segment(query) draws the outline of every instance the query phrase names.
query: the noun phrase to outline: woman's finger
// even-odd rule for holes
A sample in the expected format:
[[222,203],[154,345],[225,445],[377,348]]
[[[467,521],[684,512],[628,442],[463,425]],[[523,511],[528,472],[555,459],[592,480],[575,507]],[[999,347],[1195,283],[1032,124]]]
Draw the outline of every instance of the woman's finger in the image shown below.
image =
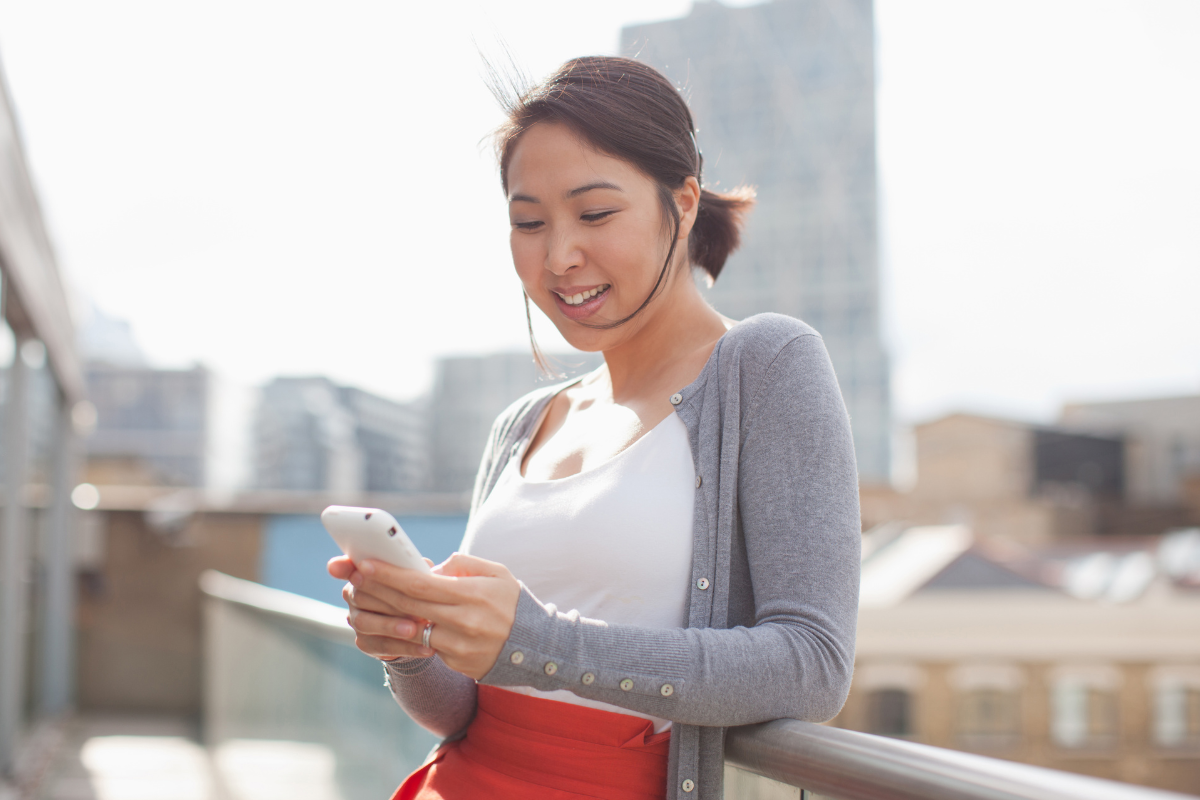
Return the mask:
[[443,563],[438,570],[441,575],[452,577],[509,577],[509,571],[503,564],[486,560],[478,557],[460,553],[455,553]]
[[352,574],[355,570],[355,566],[349,557],[343,555],[336,557],[330,559],[327,564],[327,570],[331,576],[339,580],[349,580]]
[[460,607],[428,603],[410,598],[394,590],[368,584],[373,589],[389,596],[389,600],[382,600],[369,592],[361,586],[355,587],[347,584],[343,591],[343,597],[351,609],[358,609],[392,617],[414,619],[420,627],[427,620],[438,622],[455,623],[460,615]]
[[434,651],[415,644],[388,637],[378,637],[366,635],[357,635],[355,642],[357,647],[366,654],[378,659],[389,660],[399,657],[417,657],[426,658],[433,655]]
[[352,608],[346,619],[356,633],[374,636],[382,636],[415,641],[419,640],[419,632],[423,625],[414,620]]
[[404,616],[393,604],[359,587],[355,587],[347,583],[343,588],[342,595],[348,606],[383,614],[390,614],[396,616]]
[[[373,584],[387,587],[410,597],[434,603],[455,604],[470,596],[470,587],[460,585],[460,578],[433,573],[424,573],[399,567],[379,561],[366,560],[359,567],[358,572],[362,579],[357,585]],[[379,594],[373,588],[372,593]],[[384,599],[391,599],[384,594]]]
[[379,584],[369,582],[359,586],[346,585],[343,590],[343,597],[348,605],[379,613],[397,616],[418,617],[422,619],[429,619],[428,613],[432,612],[439,615],[434,619],[441,619],[445,606],[440,606],[411,598],[396,590]]

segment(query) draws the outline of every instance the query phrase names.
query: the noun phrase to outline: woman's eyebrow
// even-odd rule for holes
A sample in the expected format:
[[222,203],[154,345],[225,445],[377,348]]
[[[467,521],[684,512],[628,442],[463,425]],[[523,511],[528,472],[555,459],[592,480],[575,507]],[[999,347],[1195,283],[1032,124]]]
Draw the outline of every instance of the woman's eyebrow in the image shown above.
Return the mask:
[[[610,190],[623,191],[621,187],[613,183],[606,181],[597,181],[572,189],[565,193],[564,198],[571,199],[593,190],[604,189]],[[512,194],[509,199],[509,203],[522,202],[538,204],[541,201],[532,196],[523,194]]]
[[590,191],[598,189],[606,189],[620,191],[624,191],[617,185],[607,181],[597,181],[568,191],[565,196],[568,200]]

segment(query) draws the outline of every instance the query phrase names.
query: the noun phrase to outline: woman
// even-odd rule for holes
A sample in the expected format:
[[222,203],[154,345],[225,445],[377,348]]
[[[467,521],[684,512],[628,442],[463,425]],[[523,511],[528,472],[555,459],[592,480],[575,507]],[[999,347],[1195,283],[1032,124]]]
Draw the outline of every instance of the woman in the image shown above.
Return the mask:
[[392,692],[410,716],[448,741],[398,790],[396,797],[721,798],[724,728],[782,717],[821,721],[836,715],[846,696],[852,670],[858,591],[860,535],[856,472],[846,412],[820,335],[800,321],[768,313],[735,324],[707,306],[692,277],[693,266],[715,280],[738,239],[740,219],[752,201],[746,192],[719,195],[701,188],[701,158],[690,112],[677,91],[655,70],[625,58],[576,58],[513,104],[498,141],[502,185],[509,201],[513,260],[526,294],[575,347],[604,353],[605,365],[580,380],[532,392],[505,411],[495,423],[480,467],[464,546],[429,576],[375,562],[331,561],[330,574],[349,581],[345,594],[360,650],[385,661]]

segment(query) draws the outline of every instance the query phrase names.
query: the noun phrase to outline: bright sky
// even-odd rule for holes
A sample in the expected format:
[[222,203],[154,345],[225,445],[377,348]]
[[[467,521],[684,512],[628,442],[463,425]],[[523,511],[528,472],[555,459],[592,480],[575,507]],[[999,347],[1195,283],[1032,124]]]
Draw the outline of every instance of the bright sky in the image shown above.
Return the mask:
[[[144,349],[161,366],[203,362],[234,381],[259,383],[276,374],[319,373],[400,399],[426,388],[434,355],[525,347],[523,308],[507,250],[506,216],[486,135],[500,119],[483,81],[475,44],[493,54],[502,40],[527,72],[541,76],[572,55],[615,51],[620,25],[687,14],[688,0],[618,0],[586,5],[558,1],[413,3],[353,2],[1,0],[0,50],[53,238],[69,281],[109,314],[129,319]],[[1189,0],[941,0],[879,0],[877,4],[882,233],[886,318],[898,417],[907,422],[958,409],[1049,419],[1062,401],[1200,391],[1200,147],[1200,4]],[[545,344],[557,341],[547,323],[540,326]]]

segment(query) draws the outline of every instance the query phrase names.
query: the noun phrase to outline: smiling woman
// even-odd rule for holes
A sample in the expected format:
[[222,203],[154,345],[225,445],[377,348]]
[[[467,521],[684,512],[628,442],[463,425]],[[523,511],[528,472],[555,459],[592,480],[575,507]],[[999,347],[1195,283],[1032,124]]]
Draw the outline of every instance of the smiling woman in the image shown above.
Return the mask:
[[509,204],[512,258],[526,295],[576,348],[604,354],[605,365],[580,379],[533,392],[497,418],[482,460],[461,551],[426,575],[376,562],[330,561],[330,574],[349,581],[343,592],[360,649],[386,662],[392,694],[414,719],[447,740],[397,791],[395,798],[721,798],[724,727],[778,718],[829,719],[843,703],[852,672],[860,545],[857,480],[847,415],[820,336],[798,320],[768,313],[735,323],[706,304],[692,277],[693,266],[715,281],[738,242],[741,217],[753,201],[749,190],[720,196],[701,187],[702,161],[690,112],[678,92],[658,72],[633,60],[598,57],[571,60],[548,80],[511,102],[497,142],[502,182]]

